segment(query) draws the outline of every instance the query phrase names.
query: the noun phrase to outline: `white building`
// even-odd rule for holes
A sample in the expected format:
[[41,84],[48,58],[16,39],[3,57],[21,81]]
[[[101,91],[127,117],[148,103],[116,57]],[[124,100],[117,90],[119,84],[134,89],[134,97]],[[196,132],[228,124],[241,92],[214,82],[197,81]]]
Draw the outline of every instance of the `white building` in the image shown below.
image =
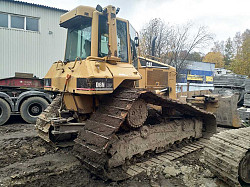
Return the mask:
[[17,72],[32,73],[40,78],[44,77],[53,62],[60,60],[63,61],[66,41],[66,29],[59,27],[60,14],[61,15],[68,11],[65,10],[39,5],[24,2],[9,0],[0,0],[0,78],[4,78],[12,76]]
[[233,71],[222,68],[215,68],[214,71],[214,76],[226,75],[227,74],[232,74],[232,72]]

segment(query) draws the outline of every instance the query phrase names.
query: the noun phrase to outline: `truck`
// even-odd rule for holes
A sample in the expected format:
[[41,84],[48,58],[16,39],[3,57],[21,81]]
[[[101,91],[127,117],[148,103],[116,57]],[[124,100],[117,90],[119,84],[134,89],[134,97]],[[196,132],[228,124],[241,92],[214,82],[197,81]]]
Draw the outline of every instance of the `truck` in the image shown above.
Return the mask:
[[14,77],[10,77],[2,79],[0,79],[0,125],[5,125],[11,115],[21,115],[22,119],[28,123],[35,123],[37,118],[42,112],[52,101],[56,93],[43,90],[44,83],[43,85],[43,80],[36,77],[29,73],[18,73],[16,72]]

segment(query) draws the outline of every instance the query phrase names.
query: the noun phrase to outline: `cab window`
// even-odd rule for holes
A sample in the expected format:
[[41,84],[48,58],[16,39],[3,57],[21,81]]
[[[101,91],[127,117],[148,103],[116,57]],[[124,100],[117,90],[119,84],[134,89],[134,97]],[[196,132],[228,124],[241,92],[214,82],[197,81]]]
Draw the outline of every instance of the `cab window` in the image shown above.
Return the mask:
[[131,24],[129,24],[129,30],[131,49],[131,56],[134,67],[138,68],[138,64],[137,53],[137,48],[135,42],[136,44],[135,39],[137,36],[138,38],[138,34]]
[[117,20],[117,54],[120,59],[121,57],[121,61],[124,62],[128,62],[128,51],[127,34],[127,23],[119,20]]
[[92,20],[89,18],[82,18],[80,24],[78,24],[68,28],[67,43],[66,47],[65,60],[68,61],[74,61],[76,57],[80,57],[83,59],[87,58],[91,53],[91,24]]
[[107,22],[107,18],[105,16],[101,15],[99,15],[99,21],[98,38],[98,56],[100,57],[104,57],[108,55],[109,49],[108,45],[109,43],[109,31]]

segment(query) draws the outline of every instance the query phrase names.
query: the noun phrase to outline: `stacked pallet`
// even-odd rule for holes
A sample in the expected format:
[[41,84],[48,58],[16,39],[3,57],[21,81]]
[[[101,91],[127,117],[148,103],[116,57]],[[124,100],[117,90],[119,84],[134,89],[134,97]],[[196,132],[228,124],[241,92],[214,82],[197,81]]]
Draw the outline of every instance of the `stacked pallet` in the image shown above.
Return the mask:
[[[245,82],[246,76],[234,74],[224,74],[226,75],[222,75],[216,76],[214,78],[214,93],[224,95],[233,94],[237,94],[242,95],[245,87]],[[249,83],[249,88],[250,86],[250,81]]]
[[226,75],[215,76],[214,79],[214,86],[217,87],[224,87],[231,88],[229,87],[236,88],[244,88],[244,87],[246,76],[234,74],[224,74]]
[[250,108],[247,107],[250,107],[250,79],[247,79],[247,77],[242,75],[232,74],[224,74],[226,75],[222,75],[216,76],[214,78],[214,93],[222,95],[226,95],[235,94],[239,95],[238,106],[244,106],[237,109],[239,115],[241,120],[248,123],[250,118]]
[[250,93],[246,93],[245,95],[244,93],[244,106],[246,107],[250,107]]
[[239,115],[242,121],[246,123],[249,123],[250,117],[250,79],[246,79],[245,82],[244,102],[243,107],[237,109]]
[[245,82],[245,91],[250,92],[250,79],[246,79]]

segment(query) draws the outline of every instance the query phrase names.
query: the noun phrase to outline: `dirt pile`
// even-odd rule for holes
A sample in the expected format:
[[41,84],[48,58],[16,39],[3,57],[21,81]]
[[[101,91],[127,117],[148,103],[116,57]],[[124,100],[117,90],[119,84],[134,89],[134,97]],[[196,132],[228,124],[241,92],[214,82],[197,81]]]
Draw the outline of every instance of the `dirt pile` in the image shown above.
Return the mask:
[[167,186],[205,186],[209,187],[216,186],[222,186],[218,179],[213,176],[210,171],[206,169],[204,165],[201,161],[205,159],[201,155],[201,151],[186,155],[186,156],[173,161],[164,163],[160,166],[149,168],[143,173],[135,177],[125,181],[118,182],[106,181],[106,182],[91,174],[82,167],[82,163],[73,156],[70,148],[59,149],[47,143],[38,137],[33,125],[19,123],[15,123],[0,127],[0,186],[59,186],[63,187],[70,186],[124,186],[137,187],[144,186],[148,187]]

